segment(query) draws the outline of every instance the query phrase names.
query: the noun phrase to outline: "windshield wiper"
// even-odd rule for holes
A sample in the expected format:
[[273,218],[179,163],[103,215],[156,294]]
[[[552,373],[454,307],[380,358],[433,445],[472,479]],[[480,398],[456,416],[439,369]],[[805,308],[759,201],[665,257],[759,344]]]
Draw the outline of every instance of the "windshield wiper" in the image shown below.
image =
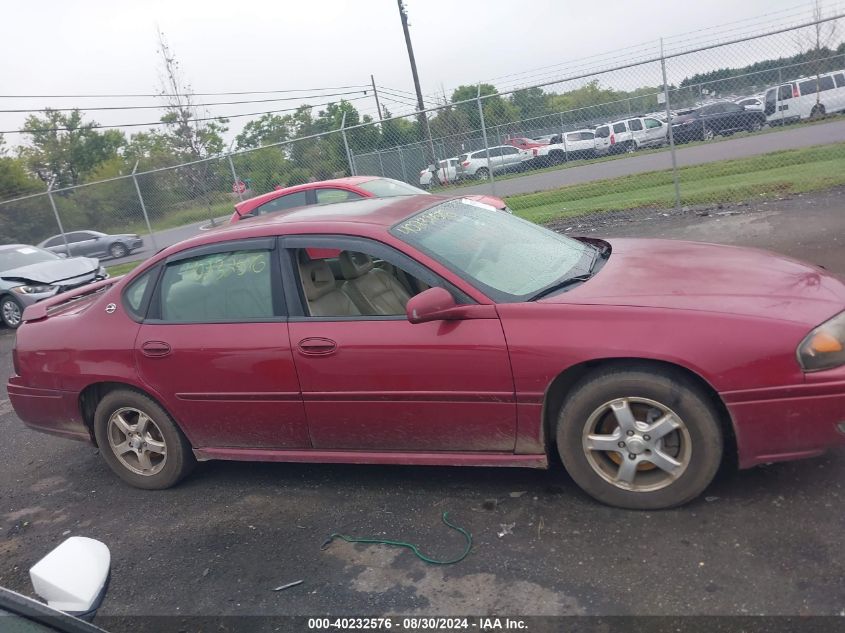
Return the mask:
[[564,289],[572,285],[583,283],[592,277],[592,273],[586,273],[584,274],[571,277],[559,281],[543,289],[528,299],[528,301],[534,301],[553,293]]

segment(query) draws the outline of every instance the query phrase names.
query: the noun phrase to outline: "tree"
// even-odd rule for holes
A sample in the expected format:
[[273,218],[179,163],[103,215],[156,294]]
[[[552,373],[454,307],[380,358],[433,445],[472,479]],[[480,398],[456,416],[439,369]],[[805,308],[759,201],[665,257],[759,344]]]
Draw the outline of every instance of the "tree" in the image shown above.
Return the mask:
[[79,109],[66,114],[54,110],[46,109],[43,117],[31,114],[26,120],[22,130],[29,136],[29,145],[22,148],[20,154],[30,170],[47,183],[55,177],[55,186],[62,187],[77,185],[84,181],[99,163],[117,156],[126,143],[123,133],[116,130],[97,131],[95,121],[84,123]]
[[236,136],[235,142],[238,149],[249,149],[271,144],[283,142],[290,139],[293,120],[291,115],[282,116],[268,113],[248,122],[244,127],[241,133]]
[[822,21],[826,19],[822,0],[815,0],[813,6],[813,14],[814,24],[803,29],[799,29],[795,34],[796,43],[800,51],[808,55],[812,61],[811,66],[811,74],[816,75],[816,105],[820,104],[820,97],[821,88],[819,84],[819,77],[824,71],[824,58],[829,57],[832,53],[831,49],[834,45],[838,30],[838,20]]
[[547,96],[543,89],[538,87],[526,88],[528,89],[519,90],[511,94],[510,101],[517,109],[519,113],[519,117],[523,120],[542,116],[548,113],[547,104]]

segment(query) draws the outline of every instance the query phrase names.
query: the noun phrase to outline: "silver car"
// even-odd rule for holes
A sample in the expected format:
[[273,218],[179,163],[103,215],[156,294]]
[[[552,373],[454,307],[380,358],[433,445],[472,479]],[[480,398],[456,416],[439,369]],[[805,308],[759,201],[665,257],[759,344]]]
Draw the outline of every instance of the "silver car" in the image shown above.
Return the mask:
[[70,256],[87,256],[121,258],[143,246],[143,239],[138,234],[117,234],[111,235],[96,231],[84,230],[65,233],[64,237],[60,234],[52,237],[38,244],[39,248],[44,248],[57,254],[62,254]]
[[17,244],[0,246],[0,317],[5,325],[14,329],[20,325],[23,311],[27,306],[60,293],[80,286],[107,278],[108,274],[97,259],[84,257],[63,258],[51,252],[34,246]]
[[488,179],[490,175],[490,168],[495,173],[518,170],[534,157],[531,151],[519,149],[509,145],[489,147],[489,169],[487,156],[488,150],[483,149],[461,155],[458,160],[457,173],[457,178],[476,178],[484,180]]

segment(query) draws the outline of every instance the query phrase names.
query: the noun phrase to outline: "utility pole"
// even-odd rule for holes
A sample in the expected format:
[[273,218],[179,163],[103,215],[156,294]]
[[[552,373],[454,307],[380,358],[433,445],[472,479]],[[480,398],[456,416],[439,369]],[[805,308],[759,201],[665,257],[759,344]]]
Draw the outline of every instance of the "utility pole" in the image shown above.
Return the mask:
[[377,91],[376,86],[373,75],[371,73],[371,81],[377,109],[380,122],[383,120],[382,111],[380,105]]
[[418,116],[421,131],[424,130],[427,136],[429,145],[426,149],[427,157],[427,162],[431,165],[435,165],[435,155],[433,143],[427,117],[424,111],[425,109],[413,50],[408,25],[406,9],[402,0],[397,0],[402,25],[417,98]]

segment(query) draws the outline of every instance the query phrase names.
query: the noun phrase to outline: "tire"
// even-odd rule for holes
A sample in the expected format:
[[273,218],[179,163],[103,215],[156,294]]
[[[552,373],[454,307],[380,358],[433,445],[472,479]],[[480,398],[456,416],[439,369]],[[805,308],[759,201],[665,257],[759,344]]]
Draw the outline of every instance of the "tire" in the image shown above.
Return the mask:
[[109,253],[112,258],[118,258],[125,257],[129,252],[128,247],[122,243],[116,242],[109,247]]
[[748,133],[755,133],[760,131],[763,127],[763,123],[759,119],[755,118],[750,123],[747,128]]
[[626,153],[633,153],[637,150],[636,143],[633,141],[627,141],[624,145],[622,150]]
[[557,150],[553,150],[548,156],[550,160],[550,164],[555,165],[562,164],[567,161],[567,154],[563,151]]
[[[679,373],[642,366],[619,369],[588,375],[575,386],[562,407],[556,429],[558,451],[568,473],[585,492],[600,502],[616,507],[641,510],[668,508],[681,505],[697,497],[711,482],[720,465],[723,452],[723,438],[717,414],[697,385]],[[626,419],[626,411],[633,413],[634,429],[623,432],[618,419]],[[644,423],[649,423],[654,432],[650,435]],[[650,437],[661,432],[661,437]]]
[[[174,485],[189,473],[196,464],[189,442],[166,411],[149,397],[139,392],[128,389],[123,389],[109,392],[96,407],[94,418],[94,432],[101,454],[108,465],[120,478],[133,487],[150,490],[166,489]],[[141,457],[142,452],[147,455],[148,469]],[[143,415],[148,420],[140,430],[139,425],[143,424]],[[122,446],[126,449],[121,453],[118,447]]]
[[824,117],[826,114],[826,109],[824,105],[819,103],[814,106],[811,111],[810,116],[811,119],[816,119]]
[[486,167],[482,167],[477,170],[475,175],[477,179],[484,180],[488,180],[489,178],[489,171]]
[[702,140],[706,142],[712,141],[714,139],[715,135],[714,131],[708,126],[704,125],[702,128]]
[[4,324],[11,329],[16,329],[20,326],[23,311],[23,307],[17,299],[10,295],[4,295],[0,301],[0,315]]

